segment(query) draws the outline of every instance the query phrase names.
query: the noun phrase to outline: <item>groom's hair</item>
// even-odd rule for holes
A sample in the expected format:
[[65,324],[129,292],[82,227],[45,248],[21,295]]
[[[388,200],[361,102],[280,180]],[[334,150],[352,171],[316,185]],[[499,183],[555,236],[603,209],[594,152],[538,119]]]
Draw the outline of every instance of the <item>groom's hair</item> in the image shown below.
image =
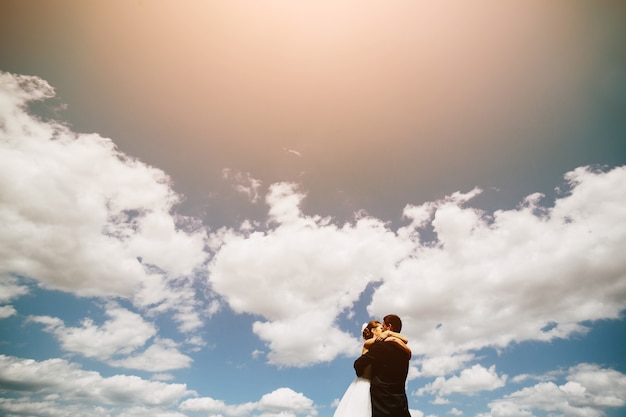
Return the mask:
[[386,324],[390,324],[395,332],[401,332],[402,326],[402,322],[399,316],[398,316],[394,314],[389,314],[383,318],[383,322]]

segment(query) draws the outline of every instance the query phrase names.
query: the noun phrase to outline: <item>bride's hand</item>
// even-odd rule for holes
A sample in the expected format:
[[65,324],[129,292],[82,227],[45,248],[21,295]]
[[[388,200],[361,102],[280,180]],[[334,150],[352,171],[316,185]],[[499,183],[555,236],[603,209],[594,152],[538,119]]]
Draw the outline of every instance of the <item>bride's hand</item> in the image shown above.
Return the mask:
[[388,331],[381,332],[376,339],[376,341],[383,341],[388,337],[390,336],[390,332],[387,330]]

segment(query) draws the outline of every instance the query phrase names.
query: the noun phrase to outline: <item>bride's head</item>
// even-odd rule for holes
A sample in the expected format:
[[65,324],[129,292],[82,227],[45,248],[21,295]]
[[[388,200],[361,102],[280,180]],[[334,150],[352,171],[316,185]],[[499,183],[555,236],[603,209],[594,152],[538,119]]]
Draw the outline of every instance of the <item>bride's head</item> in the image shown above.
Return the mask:
[[376,337],[382,330],[382,325],[379,321],[375,320],[372,320],[365,326],[362,332],[362,335],[365,340],[367,340],[373,337]]

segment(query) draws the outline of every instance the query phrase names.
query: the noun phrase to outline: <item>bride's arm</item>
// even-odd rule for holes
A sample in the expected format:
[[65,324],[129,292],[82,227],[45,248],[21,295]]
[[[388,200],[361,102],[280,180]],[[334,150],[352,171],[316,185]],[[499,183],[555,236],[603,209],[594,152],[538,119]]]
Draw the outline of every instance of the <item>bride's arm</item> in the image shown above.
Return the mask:
[[412,353],[411,349],[409,348],[404,340],[394,336],[391,336],[384,339],[385,342],[395,343],[403,349],[409,356],[409,358],[411,357]]
[[362,350],[362,354],[364,354],[368,351],[370,346],[377,340],[375,339],[377,338],[373,337],[369,339],[368,339],[364,342]]
[[382,340],[386,342],[392,342],[397,344],[409,355],[409,359],[411,357],[412,353],[411,349],[407,345],[409,340],[405,336],[400,333],[394,332],[390,330],[386,330],[380,334],[377,340]]
[[362,354],[364,354],[368,351],[370,346],[377,341],[382,341],[394,343],[398,344],[411,358],[412,353],[411,349],[407,345],[408,339],[399,333],[389,331],[385,331],[379,338],[373,337],[366,340],[363,345]]
[[406,344],[408,344],[408,340],[405,336],[400,333],[394,332],[390,330],[385,330],[387,331],[382,332],[379,337],[378,340],[384,340],[390,337],[394,337],[400,340]]

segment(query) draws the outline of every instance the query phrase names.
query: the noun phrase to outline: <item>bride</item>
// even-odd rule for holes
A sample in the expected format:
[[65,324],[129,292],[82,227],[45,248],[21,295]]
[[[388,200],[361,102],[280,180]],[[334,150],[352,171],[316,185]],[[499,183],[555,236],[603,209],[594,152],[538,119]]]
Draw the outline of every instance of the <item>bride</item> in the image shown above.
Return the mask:
[[[368,368],[364,375],[355,379],[348,387],[334,413],[333,417],[371,417],[370,382],[370,371]],[[408,341],[403,335],[389,330],[383,331],[383,326],[378,320],[372,320],[363,328],[362,335],[365,341],[362,350],[362,354],[366,353],[373,343],[382,341],[392,343],[396,343],[411,356],[411,350],[407,345]]]

